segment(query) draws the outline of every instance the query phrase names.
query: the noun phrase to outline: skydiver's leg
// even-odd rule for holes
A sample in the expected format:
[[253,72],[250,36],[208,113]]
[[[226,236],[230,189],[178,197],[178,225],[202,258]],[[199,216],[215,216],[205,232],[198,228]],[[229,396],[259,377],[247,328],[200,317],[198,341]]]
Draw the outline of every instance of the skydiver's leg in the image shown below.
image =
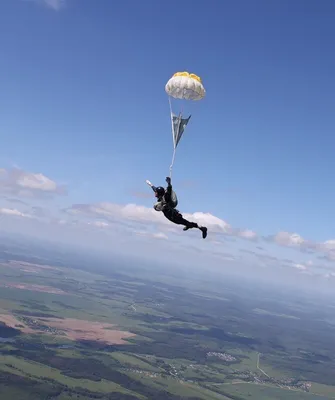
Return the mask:
[[174,209],[169,209],[171,210],[165,210],[164,214],[167,219],[174,223],[179,225],[183,225],[189,229],[194,228],[198,228],[198,226],[196,223],[190,222],[183,218],[182,214],[178,212],[178,211]]
[[180,225],[185,225],[184,229],[185,231],[189,229],[196,228],[200,228],[198,224],[194,222],[191,222],[187,220],[181,216],[178,220]]
[[185,231],[189,230],[187,229],[197,228],[202,231],[202,237],[205,239],[207,236],[207,228],[202,226],[200,226],[196,223],[188,221],[182,217],[181,217],[180,221],[182,221],[182,224],[186,226],[182,229]]
[[165,213],[166,218],[170,220],[172,222],[179,225],[184,225],[183,231],[184,230],[185,231],[189,229],[196,228],[201,229],[203,238],[206,238],[207,234],[207,229],[208,228],[199,226],[197,223],[188,221],[184,218],[183,217],[181,213],[180,213],[176,210],[172,210],[170,211]]

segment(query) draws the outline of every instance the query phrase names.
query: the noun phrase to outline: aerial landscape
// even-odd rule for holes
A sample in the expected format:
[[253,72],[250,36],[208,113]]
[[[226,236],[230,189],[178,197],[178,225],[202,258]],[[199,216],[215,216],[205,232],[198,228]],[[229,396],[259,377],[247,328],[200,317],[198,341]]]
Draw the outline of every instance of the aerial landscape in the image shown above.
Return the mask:
[[141,0],[0,0],[0,400],[335,400],[335,237],[334,222],[335,118],[335,0]]
[[205,288],[196,276],[189,280],[181,280],[172,268],[170,279],[165,278],[167,271],[151,269],[151,278],[143,280],[141,266],[128,265],[120,274],[117,261],[97,266],[82,269],[67,263],[66,256],[58,257],[50,250],[50,258],[33,253],[22,256],[9,246],[1,246],[1,306],[0,321],[1,377],[0,398],[41,399],[47,398],[58,399],[193,399],[335,399],[333,338],[335,333],[334,301],[320,311],[317,299],[303,299],[291,292],[283,298],[279,292],[263,289],[256,298],[252,289],[231,279],[208,283]]

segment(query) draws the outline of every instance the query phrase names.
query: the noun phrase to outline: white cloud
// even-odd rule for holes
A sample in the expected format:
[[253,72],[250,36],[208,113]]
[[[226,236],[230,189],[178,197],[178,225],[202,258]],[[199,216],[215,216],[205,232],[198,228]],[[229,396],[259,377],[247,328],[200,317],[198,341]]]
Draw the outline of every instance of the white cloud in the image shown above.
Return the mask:
[[[165,218],[163,214],[154,210],[154,209],[139,205],[133,204],[122,205],[104,202],[106,203],[88,204],[76,204],[66,210],[68,213],[77,214],[81,213],[95,217],[104,217],[108,220],[117,221],[124,221],[128,220],[136,223],[151,223],[169,228],[174,227],[170,221]],[[192,214],[182,214],[186,219],[208,227],[213,232],[226,234],[230,234],[232,230],[229,224],[223,220],[209,213],[196,212]]]
[[300,246],[304,243],[304,239],[298,234],[296,233],[282,232],[284,231],[277,233],[274,237],[274,241],[278,244],[284,246],[294,246],[292,247]]
[[143,231],[135,231],[135,234],[139,236],[144,236],[153,238],[157,239],[161,239],[168,240],[168,236],[165,234],[161,232],[154,233]]
[[221,219],[209,213],[195,212],[197,213],[189,214],[184,213],[184,218],[197,223],[200,225],[208,226],[206,227],[210,228],[213,232],[224,233],[228,233],[232,232],[231,227],[228,223]]
[[297,263],[295,263],[294,265],[293,263],[293,267],[298,269],[301,270],[306,270],[307,268],[305,265]]
[[257,233],[251,230],[243,230],[245,231],[240,231],[238,234],[239,237],[250,240],[257,240],[258,236]]
[[328,240],[323,243],[323,247],[328,250],[335,250],[335,240],[333,239],[329,240]]
[[13,196],[25,197],[48,196],[58,194],[65,194],[66,190],[63,185],[59,185],[55,182],[41,173],[37,173],[27,172],[17,168],[9,169],[0,169],[0,194],[9,194]]
[[324,252],[325,253],[324,258],[328,260],[329,261],[335,261],[335,251],[333,250],[329,250],[325,249]]
[[18,217],[28,218],[32,218],[32,216],[28,214],[23,213],[16,209],[2,208],[0,208],[0,214],[3,215]]
[[[236,243],[226,242],[226,238],[234,236],[250,240],[259,236],[251,230],[240,230],[233,228],[225,221],[209,213],[183,214],[187,219],[208,225],[209,235],[207,241],[203,241],[199,232],[199,241],[189,240],[185,242],[183,238],[197,238],[192,231],[184,233],[181,226],[175,225],[166,219],[163,214],[144,206],[133,204],[124,205],[109,203],[98,203],[96,204],[78,204],[71,207],[62,216],[41,214],[36,208],[28,209],[0,208],[0,213],[3,217],[0,229],[9,231],[39,235],[44,238],[48,237],[56,241],[70,241],[85,246],[104,247],[109,252],[113,243],[113,251],[125,251],[131,247],[133,253],[147,254],[141,246],[151,246],[153,252],[159,253],[162,248],[173,248],[173,254],[179,251],[179,255],[183,257],[192,257],[192,262],[200,262],[201,257],[208,257],[208,262],[213,263],[214,268],[223,267],[228,263],[237,263],[239,268],[246,268],[246,272],[255,267],[261,267],[270,274],[275,269],[281,269],[284,274],[296,273],[307,279],[307,277],[333,278],[333,268],[328,261],[323,265],[304,255],[301,260],[275,257],[272,253],[266,254],[256,251],[257,247],[253,244],[248,244],[248,248],[241,249]],[[304,239],[299,235],[284,234],[280,232],[276,237],[281,239],[278,244],[299,249]],[[246,253],[246,257],[240,256],[239,251]],[[152,240],[156,240],[153,246]],[[251,246],[255,246],[253,251]]]
[[154,238],[161,239],[168,239],[168,236],[166,234],[159,232],[158,233],[154,233],[153,236]]
[[109,224],[105,222],[101,221],[93,221],[95,222],[90,222],[87,224],[100,228],[104,228],[109,227]]
[[50,220],[50,222],[61,225],[65,225],[68,224],[68,221],[64,219],[54,219]]
[[[145,206],[134,204],[121,205],[107,202],[102,203],[88,204],[76,204],[64,211],[70,214],[86,216],[103,218],[107,221],[114,223],[121,223],[131,229],[136,230],[136,225],[143,224],[148,225],[152,224],[165,232],[171,232],[183,234],[181,227],[172,223],[165,218],[163,214]],[[209,235],[207,241],[218,245],[222,245],[222,237],[220,240],[220,235],[224,235],[225,240],[231,238],[235,237],[252,241],[258,241],[260,238],[257,233],[249,229],[243,230],[237,228],[233,228],[229,223],[209,213],[196,212],[192,214],[188,213],[183,214],[184,218],[190,221],[194,221],[200,225],[207,226]],[[325,252],[326,247],[322,248],[318,243],[306,240],[300,234],[281,231],[276,234],[265,239],[280,246],[293,248],[304,252],[311,251]],[[327,241],[327,255],[328,259],[335,259],[335,240],[333,241]],[[270,256],[267,256],[267,262],[270,262]],[[297,269],[303,270],[300,263],[300,268],[296,266]],[[191,230],[188,234],[194,234]],[[142,230],[137,229],[138,232]]]
[[57,190],[57,184],[42,174],[23,173],[17,178],[16,182],[18,186],[29,189],[38,190],[49,192],[53,192]]
[[[22,217],[47,222],[56,227],[64,226],[73,227],[79,231],[92,231],[95,235],[99,232],[103,235],[118,231],[128,232],[145,237],[166,240],[170,238],[170,243],[180,241],[179,234],[183,237],[193,237],[193,230],[183,233],[182,226],[174,224],[165,218],[163,213],[157,212],[153,208],[133,203],[124,205],[107,202],[103,202],[91,204],[75,204],[64,210],[67,214],[60,215],[57,210],[49,210],[40,205],[30,207],[27,203],[15,198],[19,198],[23,196],[33,198],[43,198],[66,193],[66,188],[43,174],[25,171],[19,168],[0,169],[0,193],[8,204],[4,203],[0,209],[0,215],[10,217]],[[335,261],[335,239],[331,239],[321,243],[314,242],[304,239],[300,234],[281,231],[269,237],[259,236],[254,230],[234,228],[226,221],[210,213],[196,212],[183,214],[184,218],[197,223],[208,228],[208,237],[201,249],[213,253],[213,246],[239,246],[237,238],[255,242],[263,239],[269,242],[285,247],[296,249],[306,253],[312,251],[321,253],[328,262]],[[293,267],[301,272],[313,271],[316,267],[310,259],[294,265],[294,261],[287,266]],[[258,258],[258,262],[263,262],[268,265],[276,264],[279,260],[269,255],[253,254]],[[22,203],[23,207],[22,211],[15,208],[4,208],[11,206],[13,201]]]
[[297,233],[292,233],[284,231],[281,231],[276,234],[272,236],[263,238],[268,241],[273,242],[281,246],[294,248],[303,252],[307,252],[311,253],[317,251],[322,251],[321,246],[319,243],[309,240],[304,239],[302,236]]
[[27,1],[34,2],[34,3],[46,6],[47,7],[54,10],[55,11],[60,11],[66,4],[66,0],[24,0]]

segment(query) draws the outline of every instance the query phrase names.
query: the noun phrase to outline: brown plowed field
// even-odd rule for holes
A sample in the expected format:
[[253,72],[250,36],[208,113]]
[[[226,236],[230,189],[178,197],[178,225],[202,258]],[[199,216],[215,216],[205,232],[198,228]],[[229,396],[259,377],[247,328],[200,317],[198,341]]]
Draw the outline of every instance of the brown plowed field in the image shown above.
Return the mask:
[[[135,336],[136,335],[126,331],[121,331],[113,329],[115,326],[108,323],[95,322],[84,320],[72,319],[42,318],[30,317],[43,325],[45,325],[54,328],[65,334],[68,339],[73,340],[84,340],[97,341],[112,345],[113,344],[123,344],[128,343],[123,340]],[[6,325],[20,330],[25,333],[52,334],[43,330],[33,329],[20,321],[14,316],[10,314],[0,314],[0,321],[4,322]]]

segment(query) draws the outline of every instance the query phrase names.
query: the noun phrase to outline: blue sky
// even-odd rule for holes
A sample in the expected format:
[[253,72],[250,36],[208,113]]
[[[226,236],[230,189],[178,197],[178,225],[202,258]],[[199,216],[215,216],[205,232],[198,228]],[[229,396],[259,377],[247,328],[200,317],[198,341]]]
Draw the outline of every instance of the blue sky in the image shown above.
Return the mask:
[[[172,146],[168,102],[163,86],[174,72],[186,70],[201,75],[207,91],[205,100],[192,106],[195,112],[177,151],[173,180],[180,202],[180,210],[186,213],[209,213],[235,228],[252,230],[258,237],[276,235],[280,232],[296,233],[316,246],[335,237],[332,215],[335,191],[332,184],[335,165],[334,149],[335,54],[333,50],[335,35],[335,3],[331,1],[229,1],[183,2],[84,0],[3,0],[0,5],[1,36],[0,91],[0,163],[9,175],[3,189],[2,208],[31,216],[31,207],[39,207],[40,213],[64,220],[63,208],[70,209],[77,204],[85,204],[85,219],[92,204],[135,204],[151,209],[153,200],[144,182],[148,178],[156,184],[164,184],[172,156]],[[35,178],[40,173],[58,186],[65,185],[66,191],[47,200],[39,195],[18,190],[17,172]],[[271,251],[277,256],[288,249],[276,246]],[[187,238],[194,241],[197,234],[193,232]],[[51,223],[44,228],[50,232],[54,227]],[[255,246],[255,242],[246,242],[244,246]]]

